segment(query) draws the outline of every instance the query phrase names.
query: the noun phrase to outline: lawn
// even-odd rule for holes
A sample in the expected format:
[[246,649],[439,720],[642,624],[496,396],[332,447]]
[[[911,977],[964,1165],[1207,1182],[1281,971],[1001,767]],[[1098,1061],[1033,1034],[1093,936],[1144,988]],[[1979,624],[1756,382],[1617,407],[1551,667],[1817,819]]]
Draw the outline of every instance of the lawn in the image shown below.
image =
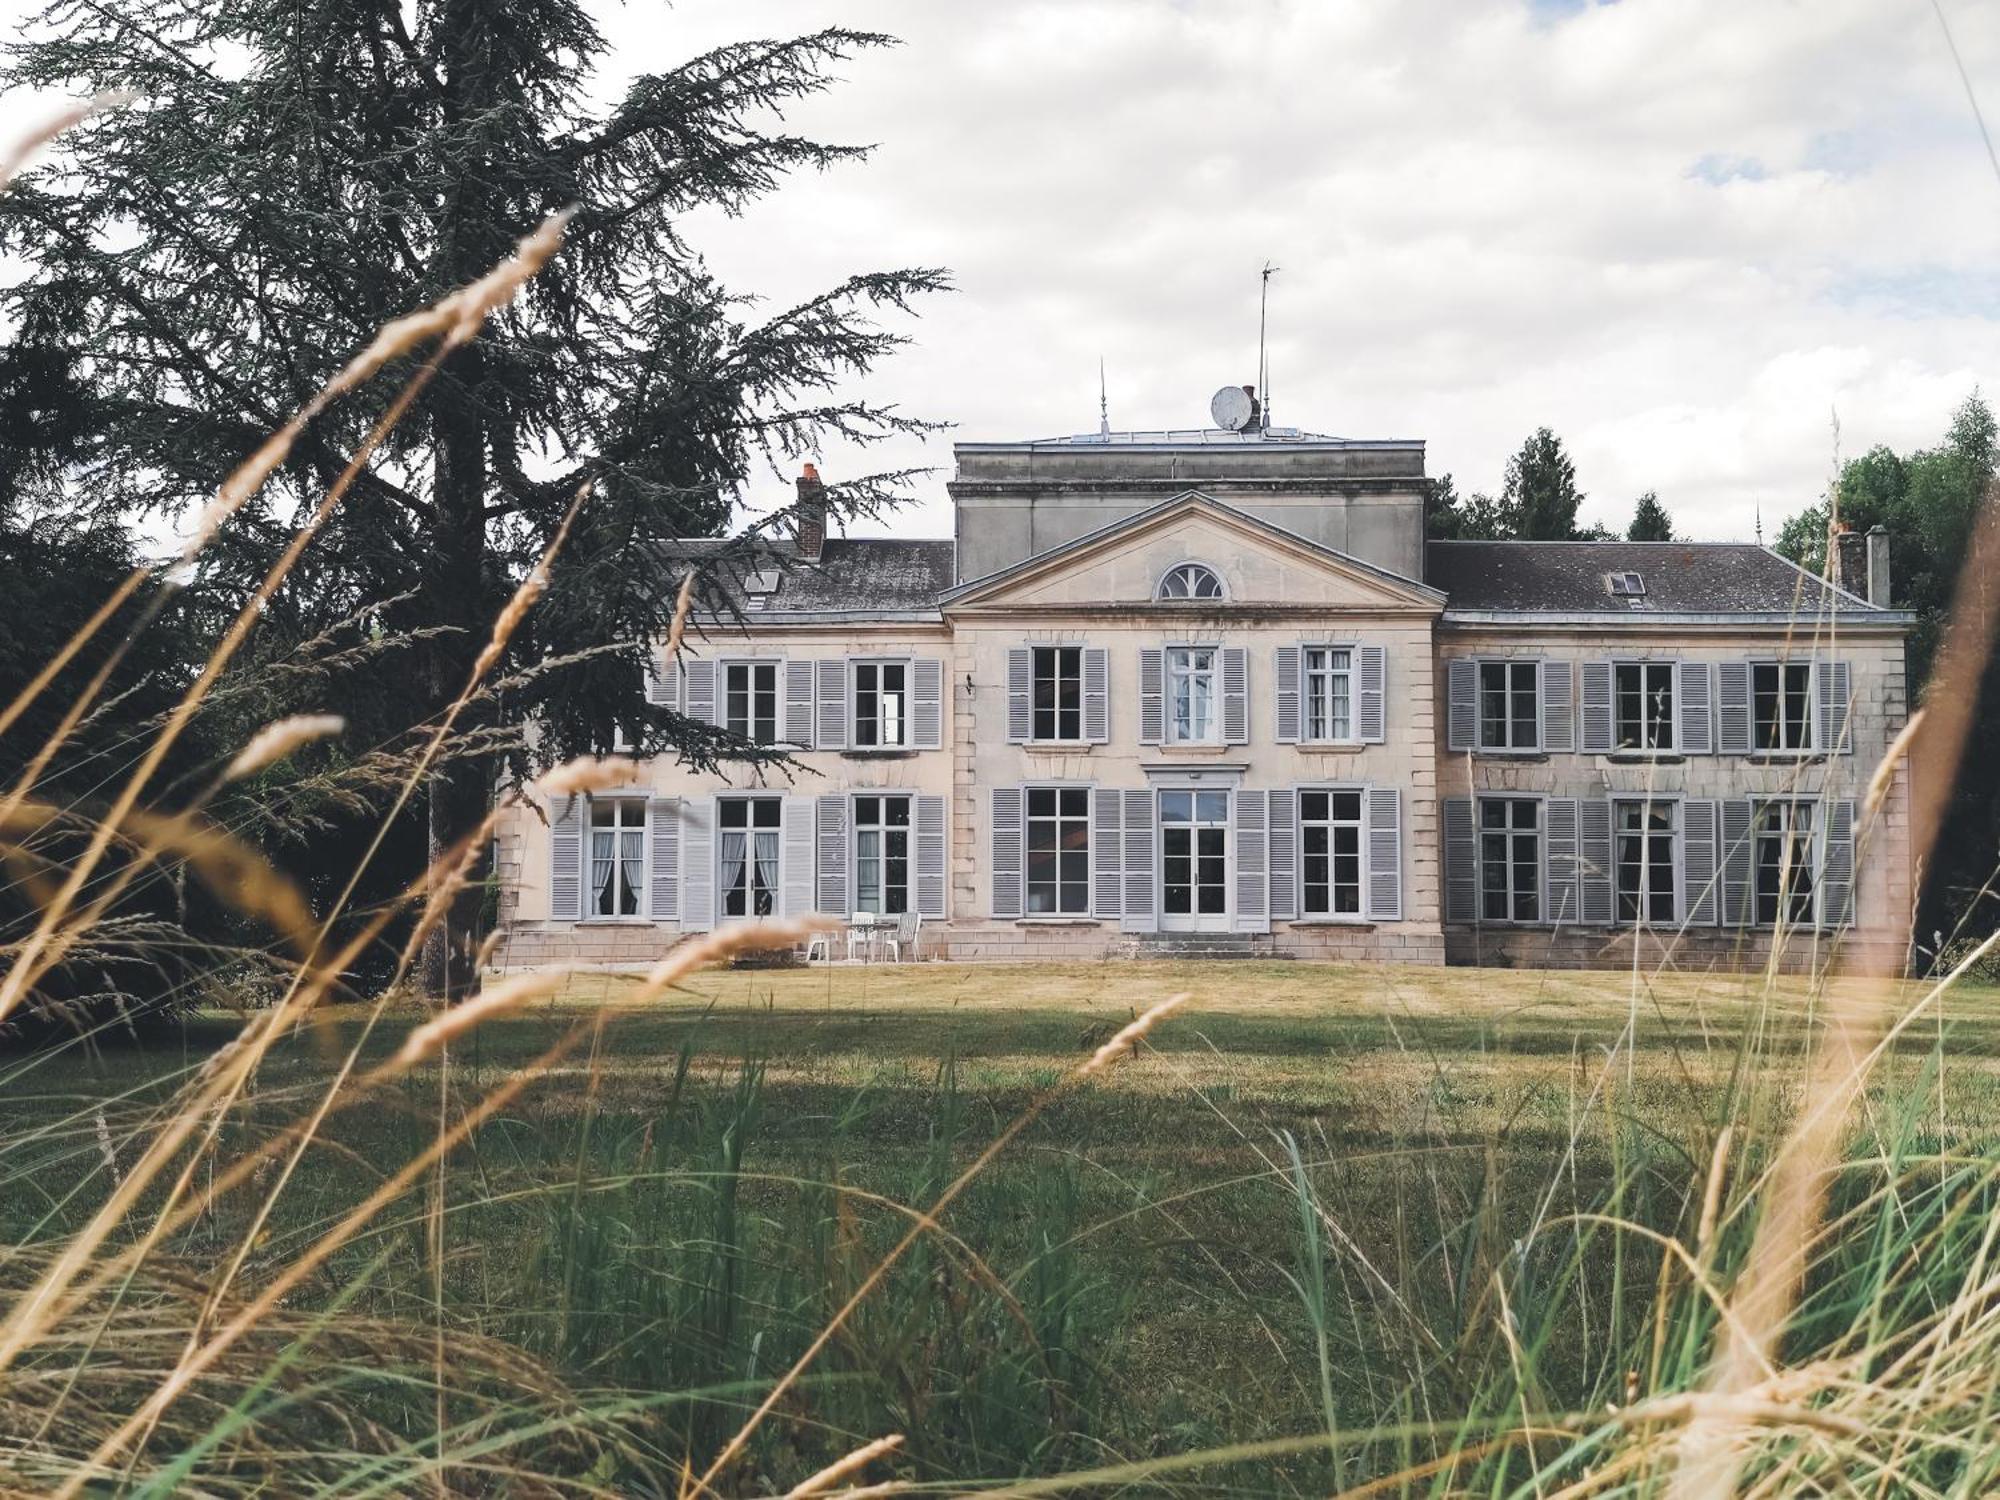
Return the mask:
[[[436,1131],[581,1021],[605,1017],[604,1030],[477,1131],[447,1166],[438,1247],[427,1244],[421,1191],[395,1204],[311,1281],[306,1301],[496,1337],[549,1362],[576,1391],[711,1390],[648,1434],[655,1452],[713,1442],[853,1285],[955,1171],[1139,1010],[1178,991],[1194,997],[1134,1059],[1052,1101],[877,1294],[752,1457],[764,1483],[788,1478],[852,1439],[911,1431],[910,1477],[1047,1470],[1309,1432],[1421,1423],[1479,1406],[1507,1351],[1491,1337],[1498,1286],[1517,1326],[1540,1329],[1536,1379],[1552,1405],[1590,1402],[1628,1377],[1620,1364],[1652,1301],[1660,1262],[1649,1240],[1585,1232],[1577,1215],[1605,1210],[1670,1233],[1689,1215],[1723,1122],[1769,1128],[1796,1102],[1796,1068],[1825,992],[1727,975],[1622,975],[1271,964],[1118,964],[1017,967],[930,966],[710,972],[667,1001],[633,1007],[629,979],[580,976],[555,1000],[480,1028],[450,1058],[331,1118],[244,1264],[246,1285],[280,1267]],[[59,1238],[100,1199],[109,1178],[94,1111],[125,1159],[171,1106],[173,1082],[235,1031],[230,1018],[200,1017],[175,1037],[13,1061],[0,1076],[0,1228],[14,1242]],[[1875,1084],[1878,1101],[1920,1093],[1934,1140],[1988,1141],[2000,1120],[2000,996],[1963,990],[1909,1036]],[[385,1057],[421,1016],[346,1008],[299,1032],[260,1072],[253,1100],[225,1124],[225,1157],[300,1116],[351,1046]],[[173,1253],[199,1266],[216,1264],[253,1225],[242,1194],[177,1237]],[[1283,1466],[1258,1470],[1258,1487],[1316,1481]]]

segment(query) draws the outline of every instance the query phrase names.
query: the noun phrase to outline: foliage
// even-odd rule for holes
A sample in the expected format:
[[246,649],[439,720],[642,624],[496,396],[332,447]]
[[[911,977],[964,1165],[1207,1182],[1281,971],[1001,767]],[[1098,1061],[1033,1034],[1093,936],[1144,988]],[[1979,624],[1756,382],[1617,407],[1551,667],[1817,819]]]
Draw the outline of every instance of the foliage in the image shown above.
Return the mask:
[[1557,436],[1546,426],[1537,429],[1507,464],[1499,505],[1512,520],[1513,533],[1523,540],[1569,540],[1578,537],[1576,517],[1584,496],[1577,488],[1574,464]]
[[1626,540],[1649,542],[1667,542],[1677,540],[1673,532],[1671,518],[1659,501],[1656,491],[1648,490],[1636,502],[1634,515],[1626,533]]

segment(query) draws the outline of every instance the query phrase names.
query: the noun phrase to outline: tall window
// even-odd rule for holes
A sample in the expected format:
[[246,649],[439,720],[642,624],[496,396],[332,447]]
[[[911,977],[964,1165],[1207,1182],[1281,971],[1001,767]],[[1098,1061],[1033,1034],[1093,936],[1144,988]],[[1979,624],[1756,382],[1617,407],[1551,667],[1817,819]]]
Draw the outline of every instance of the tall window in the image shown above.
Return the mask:
[[1615,853],[1618,918],[1620,922],[1671,926],[1677,918],[1675,868],[1676,804],[1671,801],[1618,800],[1614,808],[1616,846]]
[[776,910],[779,875],[781,799],[776,797],[725,798],[720,804],[719,881],[724,916],[769,916]]
[[877,914],[901,914],[909,909],[910,797],[866,795],[854,798],[855,864],[855,910]]
[[1486,749],[1531,750],[1539,748],[1539,710],[1538,706],[1539,664],[1534,661],[1486,661],[1479,663],[1479,746]]
[[1082,648],[1064,647],[1037,647],[1033,649],[1033,739],[1040,741],[1076,741],[1082,739],[1081,713],[1082,697]]
[[1162,579],[1159,590],[1159,597],[1164,600],[1188,599],[1201,600],[1220,600],[1225,594],[1219,577],[1209,568],[1197,563],[1186,563],[1171,569]]
[[1616,745],[1621,750],[1671,750],[1674,745],[1674,670],[1672,662],[1616,663],[1615,684]]
[[1772,801],[1758,808],[1753,827],[1755,874],[1755,921],[1762,926],[1780,923],[1811,924],[1814,904],[1813,803],[1805,801]]
[[1027,792],[1027,913],[1032,914],[1087,914],[1089,907],[1089,845],[1088,790],[1080,787],[1030,787]]
[[1752,663],[1752,684],[1754,745],[1758,751],[1803,751],[1812,748],[1811,663]]
[[1216,650],[1208,647],[1179,647],[1167,649],[1166,660],[1169,743],[1209,743],[1217,737],[1216,692]]
[[863,661],[854,666],[854,744],[860,748],[893,748],[905,745],[907,737],[908,685],[908,664],[900,661]]
[[758,744],[772,744],[778,741],[778,662],[726,662],[724,672],[726,728]]
[[1345,741],[1352,738],[1352,651],[1346,647],[1307,647],[1303,658],[1306,723],[1306,739],[1316,741]]
[[590,802],[591,840],[591,880],[589,912],[594,917],[634,917],[642,912],[645,863],[646,803],[637,800],[595,801]]
[[1362,797],[1359,791],[1301,791],[1299,804],[1300,816],[1304,909],[1305,916],[1358,916],[1361,910]]
[[1530,798],[1483,798],[1479,801],[1481,906],[1483,919],[1492,921],[1534,922],[1540,920],[1540,802]]

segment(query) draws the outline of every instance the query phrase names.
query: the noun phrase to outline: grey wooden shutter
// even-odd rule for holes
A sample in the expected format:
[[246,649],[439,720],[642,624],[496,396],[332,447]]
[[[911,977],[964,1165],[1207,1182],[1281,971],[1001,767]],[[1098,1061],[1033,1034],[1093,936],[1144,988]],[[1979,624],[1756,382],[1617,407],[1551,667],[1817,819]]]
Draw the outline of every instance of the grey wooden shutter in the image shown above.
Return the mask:
[[920,750],[937,750],[942,748],[943,692],[943,664],[940,658],[920,657],[911,663],[913,748]]
[[1750,664],[1746,661],[1725,661],[1717,665],[1718,688],[1719,752],[1725,754],[1749,754],[1751,747],[1751,713]]
[[1824,829],[1818,896],[1820,926],[1828,928],[1851,926],[1854,921],[1855,845],[1856,801],[1845,798],[1827,798],[1821,805]]
[[1298,914],[1298,794],[1296,788],[1280,788],[1269,791],[1268,862],[1270,915],[1275,920],[1294,920]]
[[714,926],[716,877],[714,854],[715,800],[711,798],[698,801],[690,799],[683,804],[684,816],[681,843],[681,924],[684,931],[708,931]]
[[648,645],[645,669],[645,698],[648,705],[670,708],[677,707],[677,691],[680,675],[674,662],[665,658],[659,650]]
[[1025,646],[1009,648],[1007,678],[1008,710],[1008,743],[1027,743],[1033,736],[1033,649]]
[[1150,745],[1162,744],[1163,739],[1164,654],[1161,648],[1143,648],[1140,652],[1140,743]]
[[581,796],[569,796],[550,810],[550,920],[555,921],[581,921],[583,908],[583,851],[586,801]]
[[1712,680],[1708,663],[1682,661],[1677,664],[1675,689],[1678,748],[1682,754],[1711,754],[1714,749],[1712,706]]
[[1602,798],[1580,800],[1578,850],[1579,919],[1590,925],[1610,925],[1615,919],[1612,819],[1612,803]]
[[788,919],[801,919],[815,910],[817,838],[815,798],[809,795],[786,795],[781,806],[781,862],[779,914]]
[[807,660],[789,660],[784,664],[785,684],[784,735],[786,742],[801,749],[812,750],[815,745],[815,711],[814,662]]
[[1687,925],[1710,926],[1715,925],[1718,908],[1716,846],[1717,804],[1714,799],[1686,799],[1681,803],[1682,907]]
[[1248,742],[1248,722],[1247,649],[1240,647],[1226,647],[1221,650],[1222,736],[1224,744],[1243,744]]
[[847,846],[849,801],[845,794],[823,794],[817,800],[817,831],[818,910],[824,914],[845,917],[850,910]]
[[1109,739],[1109,688],[1108,651],[1104,648],[1085,648],[1082,652],[1082,720],[1084,741],[1091,743],[1107,743]]
[[1580,750],[1586,754],[1609,754],[1616,746],[1614,715],[1614,669],[1610,661],[1584,661],[1580,666],[1581,714]]
[[1541,749],[1551,752],[1570,752],[1575,747],[1575,720],[1572,664],[1567,661],[1545,661],[1540,664],[1542,725]]
[[845,659],[821,659],[816,664],[817,727],[816,744],[821,750],[841,750],[847,747],[847,664]]
[[1738,928],[1749,925],[1753,914],[1751,885],[1753,860],[1750,832],[1755,805],[1749,798],[1731,798],[1720,801],[1721,877],[1721,918],[1723,926]]
[[716,675],[716,662],[704,659],[692,659],[685,664],[685,714],[690,718],[703,723],[715,724],[721,722],[718,712]]
[[1157,929],[1157,918],[1154,871],[1154,844],[1156,817],[1156,802],[1152,789],[1124,791],[1124,865],[1125,893],[1121,921],[1123,931],[1152,932]]
[[1448,710],[1447,717],[1448,750],[1469,751],[1476,747],[1478,726],[1478,663],[1472,658],[1452,658],[1447,663]]
[[649,892],[649,916],[656,921],[673,922],[679,920],[680,852],[680,798],[652,798],[649,809],[651,868]]
[[1236,931],[1255,933],[1269,931],[1267,822],[1268,802],[1264,790],[1239,790],[1234,795],[1235,886],[1236,894],[1234,926]]
[[1818,710],[1815,749],[1823,753],[1853,754],[1854,748],[1849,731],[1851,700],[1851,664],[1844,660],[1827,660],[1818,663],[1814,672]]
[[1445,921],[1467,924],[1476,920],[1478,908],[1478,849],[1473,799],[1462,797],[1442,799],[1445,902]]
[[1279,743],[1298,743],[1302,737],[1301,705],[1302,685],[1302,647],[1281,645],[1275,648],[1274,665],[1275,740]]
[[916,898],[916,911],[926,919],[941,919],[945,916],[947,853],[946,797],[934,794],[922,794],[914,798]]
[[1399,788],[1378,786],[1367,789],[1365,797],[1367,866],[1367,916],[1374,921],[1398,921],[1402,919],[1402,848]]
[[1118,789],[1096,788],[1092,793],[1091,859],[1093,915],[1101,919],[1117,919],[1121,914],[1123,902],[1123,848],[1122,827],[1123,795]]
[[1546,920],[1563,925],[1575,925],[1579,920],[1578,857],[1579,827],[1579,802],[1573,798],[1550,798],[1545,805]]
[[1020,786],[993,787],[991,794],[991,857],[992,915],[997,918],[1018,918],[1023,914],[1024,792]]
[[1364,743],[1383,743],[1386,736],[1385,696],[1386,692],[1386,649],[1380,645],[1362,645],[1357,650],[1358,679],[1356,725],[1357,739]]

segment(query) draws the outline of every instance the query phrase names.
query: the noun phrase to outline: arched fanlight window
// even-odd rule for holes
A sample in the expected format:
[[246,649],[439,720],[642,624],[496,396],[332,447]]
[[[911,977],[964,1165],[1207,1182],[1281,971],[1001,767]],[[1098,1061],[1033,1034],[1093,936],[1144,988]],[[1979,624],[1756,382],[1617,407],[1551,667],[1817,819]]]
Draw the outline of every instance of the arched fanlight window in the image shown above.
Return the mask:
[[1162,577],[1157,596],[1164,600],[1215,600],[1224,598],[1224,590],[1220,578],[1213,570],[1204,565],[1190,562],[1177,565]]

